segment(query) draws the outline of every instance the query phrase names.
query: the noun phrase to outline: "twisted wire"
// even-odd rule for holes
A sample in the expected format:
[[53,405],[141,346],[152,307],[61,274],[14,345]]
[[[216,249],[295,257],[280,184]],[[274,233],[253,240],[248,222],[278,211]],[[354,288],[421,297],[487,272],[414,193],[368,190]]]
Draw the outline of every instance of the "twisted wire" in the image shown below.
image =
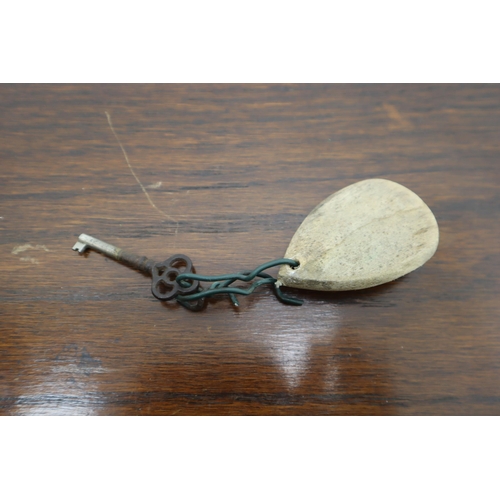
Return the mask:
[[[275,284],[277,280],[263,271],[271,267],[282,265],[288,265],[295,267],[299,265],[297,261],[290,259],[275,259],[259,266],[253,270],[214,276],[201,275],[193,273],[184,273],[179,275],[176,280],[181,286],[188,287],[192,281],[212,282],[210,288],[190,294],[175,298],[179,303],[192,310],[198,310],[204,306],[205,300],[209,297],[221,294],[228,294],[234,306],[240,305],[235,295],[249,295],[258,287],[265,284]],[[273,286],[274,291],[279,300],[285,303],[293,305],[302,305],[303,301],[287,296],[281,291],[279,287]],[[262,278],[247,288],[232,287],[231,284],[238,280],[248,282],[256,277]],[[190,304],[197,300],[197,304]]]

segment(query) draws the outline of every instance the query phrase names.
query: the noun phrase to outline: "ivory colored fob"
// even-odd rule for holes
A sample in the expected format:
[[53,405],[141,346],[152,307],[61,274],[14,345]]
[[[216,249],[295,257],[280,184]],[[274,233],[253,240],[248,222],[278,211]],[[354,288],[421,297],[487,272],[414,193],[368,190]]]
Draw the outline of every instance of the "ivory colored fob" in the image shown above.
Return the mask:
[[435,254],[439,239],[439,230],[435,217],[427,205],[414,192],[399,184],[385,179],[368,179],[348,186],[325,199],[307,216],[294,235],[284,257],[300,262],[296,270],[287,265],[280,267],[277,284],[296,288],[331,291],[364,289],[392,281],[420,267]]

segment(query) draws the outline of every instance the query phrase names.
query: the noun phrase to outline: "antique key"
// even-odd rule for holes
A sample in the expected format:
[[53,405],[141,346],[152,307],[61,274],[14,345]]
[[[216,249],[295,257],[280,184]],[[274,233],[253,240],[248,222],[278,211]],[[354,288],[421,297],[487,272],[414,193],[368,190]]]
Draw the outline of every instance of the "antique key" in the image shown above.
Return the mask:
[[[267,268],[282,264],[297,265],[296,261],[288,259],[277,259],[258,266],[256,269],[215,276],[197,275],[190,258],[182,254],[176,254],[162,262],[155,262],[146,257],[133,254],[86,234],[81,234],[72,249],[81,254],[90,248],[140,271],[152,277],[152,293],[158,299],[164,301],[175,299],[182,305],[192,311],[200,311],[206,304],[206,299],[214,295],[228,294],[234,306],[239,306],[236,294],[248,295],[261,285],[276,283],[277,279],[264,272]],[[275,294],[282,302],[294,305],[301,305],[302,301],[286,296],[278,287],[273,287]],[[252,281],[255,277],[263,278],[245,289],[232,286],[233,282],[239,280],[245,282]],[[213,283],[209,288],[203,289],[200,285],[200,281]]]
[[86,234],[81,234],[72,249],[81,254],[90,248],[142,272],[153,277],[151,289],[153,294],[157,299],[165,301],[173,299],[180,295],[188,295],[198,291],[199,287],[199,281],[195,279],[178,281],[177,277],[182,274],[196,272],[189,257],[182,254],[176,254],[162,262],[156,262],[144,256],[139,256],[126,251]]

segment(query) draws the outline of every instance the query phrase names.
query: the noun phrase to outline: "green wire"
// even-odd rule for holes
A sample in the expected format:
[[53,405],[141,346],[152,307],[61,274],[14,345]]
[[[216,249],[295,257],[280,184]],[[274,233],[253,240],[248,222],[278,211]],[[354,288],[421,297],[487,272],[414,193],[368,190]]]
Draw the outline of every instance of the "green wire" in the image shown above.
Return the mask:
[[270,279],[263,279],[256,282],[246,289],[241,289],[237,287],[219,287],[212,289],[211,288],[203,291],[185,296],[184,295],[182,299],[178,297],[178,300],[190,300],[188,301],[196,300],[218,294],[229,293],[244,295],[248,295],[252,293],[258,286],[265,284],[271,284],[275,282],[274,278]]
[[177,283],[183,280],[195,280],[207,282],[214,281],[235,280],[250,281],[258,275],[262,271],[268,268],[286,264],[296,268],[299,264],[296,260],[284,259],[275,259],[259,266],[248,275],[240,273],[227,274],[215,276],[200,275],[193,273],[188,273],[180,274],[176,279]]
[[[177,297],[177,301],[183,305],[189,308],[188,302],[204,299],[214,295],[228,293],[234,306],[240,305],[235,295],[249,295],[258,287],[265,284],[275,284],[277,280],[263,271],[268,268],[280,265],[288,265],[295,267],[299,265],[297,261],[283,258],[273,260],[259,266],[252,271],[244,271],[236,273],[213,276],[200,275],[193,273],[187,273],[181,274],[175,279],[183,286],[190,286],[191,281],[213,282],[210,288],[188,295]],[[279,300],[285,303],[293,305],[302,305],[303,301],[289,297],[282,293],[279,287],[273,286],[274,290]],[[233,282],[238,280],[247,282],[253,280],[256,276],[263,278],[245,289],[230,286]]]

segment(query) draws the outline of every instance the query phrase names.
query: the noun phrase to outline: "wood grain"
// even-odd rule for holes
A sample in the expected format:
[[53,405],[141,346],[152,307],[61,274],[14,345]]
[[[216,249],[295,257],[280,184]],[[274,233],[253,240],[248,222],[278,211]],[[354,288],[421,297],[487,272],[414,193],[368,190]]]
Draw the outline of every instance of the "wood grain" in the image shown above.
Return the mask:
[[[500,414],[500,276],[498,219],[500,210],[500,85],[4,85],[0,87],[0,413],[7,415],[80,414],[149,415]],[[262,289],[242,301],[238,311],[224,298],[212,301],[206,310],[194,314],[177,305],[160,303],[152,297],[148,278],[94,252],[81,257],[70,249],[82,232],[160,261],[175,252],[190,255],[199,273],[223,273],[248,268],[283,255],[294,232],[311,209],[330,194],[355,181],[375,177],[389,178],[416,192],[434,212],[440,228],[440,245],[434,257],[423,267],[394,282],[364,291],[326,293],[288,289],[289,294],[306,300],[301,308],[280,304],[270,290]],[[155,206],[151,204],[132,173],[106,118],[107,112],[137,177]]]

